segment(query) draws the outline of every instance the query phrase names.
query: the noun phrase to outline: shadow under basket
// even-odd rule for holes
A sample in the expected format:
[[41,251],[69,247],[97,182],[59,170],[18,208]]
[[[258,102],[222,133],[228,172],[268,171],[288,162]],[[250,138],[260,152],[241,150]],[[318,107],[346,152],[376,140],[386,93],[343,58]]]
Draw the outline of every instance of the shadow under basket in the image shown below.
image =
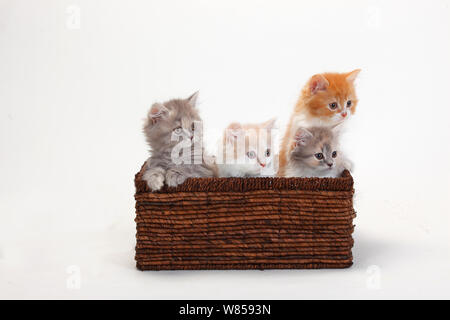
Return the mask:
[[136,221],[137,229],[136,260],[138,269],[145,270],[247,269],[297,269],[346,268],[352,265],[353,232],[354,228],[353,221],[356,215],[353,207],[353,179],[348,170],[339,178],[190,178],[176,188],[165,187],[157,192],[151,192],[142,178],[145,166],[135,176]]

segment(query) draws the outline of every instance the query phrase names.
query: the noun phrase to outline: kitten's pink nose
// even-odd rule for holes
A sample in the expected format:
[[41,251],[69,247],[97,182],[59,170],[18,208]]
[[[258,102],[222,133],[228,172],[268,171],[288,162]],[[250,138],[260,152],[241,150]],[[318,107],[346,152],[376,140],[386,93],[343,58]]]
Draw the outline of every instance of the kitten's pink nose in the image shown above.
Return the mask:
[[342,114],[341,112],[341,115],[344,119],[347,115],[347,112],[343,112]]
[[327,163],[327,165],[331,168],[333,165],[333,163]]

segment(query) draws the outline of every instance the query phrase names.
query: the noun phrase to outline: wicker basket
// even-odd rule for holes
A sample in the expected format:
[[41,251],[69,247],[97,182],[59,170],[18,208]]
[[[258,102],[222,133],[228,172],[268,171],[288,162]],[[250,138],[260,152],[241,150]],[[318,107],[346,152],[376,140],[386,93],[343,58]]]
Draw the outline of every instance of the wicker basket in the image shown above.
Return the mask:
[[355,215],[353,207],[353,180],[349,172],[344,172],[341,178],[191,178],[176,188],[165,188],[158,192],[150,192],[145,181],[141,181],[144,167],[135,176],[136,196],[136,213],[137,235],[136,256],[137,268],[141,270],[241,269],[295,269],[344,268],[352,266],[353,222]]

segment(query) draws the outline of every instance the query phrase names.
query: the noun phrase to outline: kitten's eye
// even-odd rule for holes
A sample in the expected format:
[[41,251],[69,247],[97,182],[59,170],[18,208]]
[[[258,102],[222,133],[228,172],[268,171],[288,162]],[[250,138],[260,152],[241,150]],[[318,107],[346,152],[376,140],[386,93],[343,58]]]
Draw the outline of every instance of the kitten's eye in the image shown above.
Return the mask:
[[267,157],[270,157],[271,153],[270,149],[267,149],[265,153],[266,158]]
[[332,153],[332,157],[335,158],[337,157],[337,151],[335,151]]
[[182,130],[182,129],[181,125],[180,127],[178,127],[173,130],[175,132],[173,133],[180,134],[181,134]]
[[318,160],[322,160],[324,158],[323,153],[316,153],[315,156]]
[[338,103],[334,102],[329,104],[329,108],[332,110],[335,110],[337,108],[337,104]]
[[347,106],[349,109],[352,105],[352,102],[353,101],[349,100],[347,102]]
[[247,156],[249,159],[253,159],[256,158],[256,153],[253,151],[249,151],[251,152],[247,152]]

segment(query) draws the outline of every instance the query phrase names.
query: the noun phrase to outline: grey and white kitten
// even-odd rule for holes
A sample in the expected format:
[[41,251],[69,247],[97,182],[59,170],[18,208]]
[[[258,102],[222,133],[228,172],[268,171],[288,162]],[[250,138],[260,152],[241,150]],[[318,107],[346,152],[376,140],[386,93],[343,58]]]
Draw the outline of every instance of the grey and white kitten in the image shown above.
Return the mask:
[[287,168],[285,174],[286,177],[339,177],[345,169],[351,170],[352,164],[345,157],[339,149],[338,142],[338,136],[333,129],[322,127],[314,127],[310,128],[299,128],[295,135],[294,144],[288,158]]
[[175,99],[162,103],[157,103],[153,104],[148,114],[144,127],[144,132],[147,141],[151,149],[151,155],[147,161],[146,166],[146,170],[143,177],[152,191],[156,191],[162,188],[165,182],[169,187],[174,187],[184,182],[187,177],[211,177],[215,176],[215,167],[212,163],[209,158],[205,157],[202,142],[203,138],[201,130],[201,120],[196,106],[198,91],[186,99]]

